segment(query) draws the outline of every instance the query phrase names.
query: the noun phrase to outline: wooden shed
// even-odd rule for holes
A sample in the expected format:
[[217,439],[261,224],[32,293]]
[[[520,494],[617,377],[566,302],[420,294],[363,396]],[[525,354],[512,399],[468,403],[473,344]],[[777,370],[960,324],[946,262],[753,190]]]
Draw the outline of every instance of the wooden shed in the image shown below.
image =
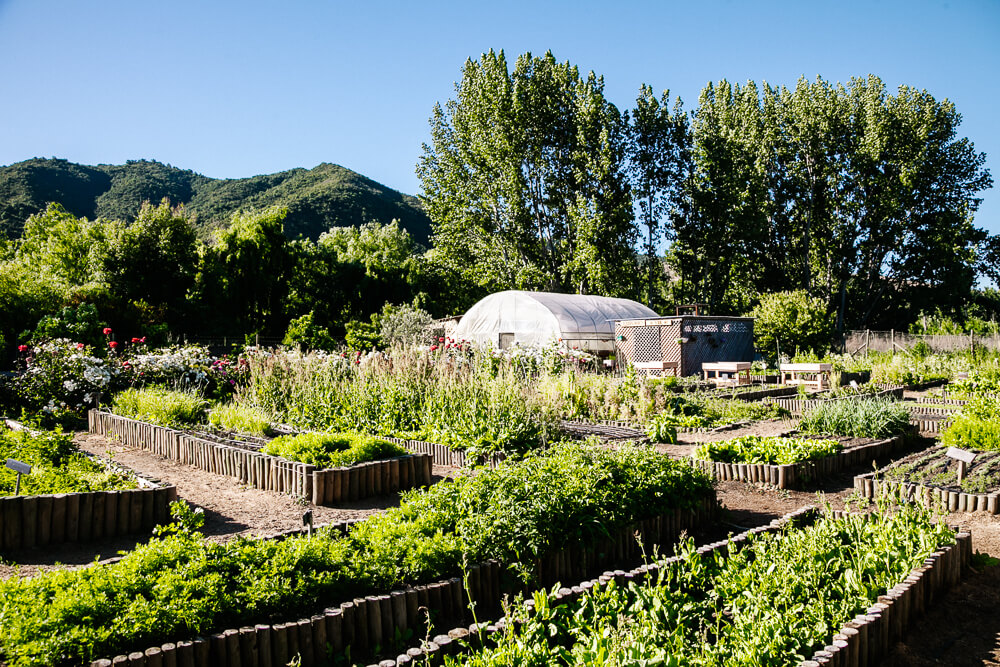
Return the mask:
[[615,337],[616,355],[619,366],[630,363],[639,371],[658,376],[676,374],[682,376],[700,374],[704,362],[735,361],[752,361],[754,357],[753,330],[754,318],[690,315],[679,315],[671,317],[615,320]]

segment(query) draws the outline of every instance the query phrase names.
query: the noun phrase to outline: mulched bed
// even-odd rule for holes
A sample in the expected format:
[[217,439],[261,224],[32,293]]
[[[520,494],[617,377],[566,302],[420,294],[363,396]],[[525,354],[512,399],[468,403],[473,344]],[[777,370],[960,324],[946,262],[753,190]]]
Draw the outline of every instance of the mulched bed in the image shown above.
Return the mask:
[[974,493],[988,493],[1000,489],[1000,452],[980,452],[972,463],[968,466],[964,488],[958,487],[957,476],[957,461],[944,455],[948,447],[935,445],[911,454],[896,461],[881,471],[881,477],[942,488],[950,491]]

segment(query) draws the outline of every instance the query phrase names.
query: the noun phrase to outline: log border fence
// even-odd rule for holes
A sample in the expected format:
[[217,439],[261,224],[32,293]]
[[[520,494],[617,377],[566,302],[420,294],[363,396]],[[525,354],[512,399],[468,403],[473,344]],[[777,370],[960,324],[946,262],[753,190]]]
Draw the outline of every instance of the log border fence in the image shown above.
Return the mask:
[[875,499],[879,496],[900,493],[908,500],[922,503],[930,507],[944,507],[950,512],[983,512],[994,515],[1000,514],[1000,491],[982,494],[972,494],[939,487],[907,482],[899,480],[891,480],[878,477],[884,471],[880,471],[854,476],[854,486],[856,493],[866,498]]

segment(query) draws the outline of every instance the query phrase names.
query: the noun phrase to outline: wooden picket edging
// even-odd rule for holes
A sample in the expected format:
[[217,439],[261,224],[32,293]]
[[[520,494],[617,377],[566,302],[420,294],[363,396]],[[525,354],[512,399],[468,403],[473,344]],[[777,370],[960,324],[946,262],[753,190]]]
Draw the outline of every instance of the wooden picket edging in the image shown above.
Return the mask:
[[884,389],[872,394],[853,394],[840,397],[824,399],[795,399],[773,398],[763,398],[762,402],[775,404],[796,415],[801,415],[812,409],[829,402],[858,400],[864,398],[894,398],[902,400],[905,387],[894,387],[888,389]]
[[950,512],[982,512],[995,515],[1000,513],[1000,491],[983,494],[973,494],[898,480],[891,480],[880,477],[884,470],[854,476],[854,490],[861,496],[874,499],[882,495],[902,493],[907,500],[920,502],[930,507],[941,507]]
[[865,464],[888,455],[903,446],[906,441],[906,436],[898,435],[890,438],[846,449],[836,454],[818,459],[782,465],[743,463],[729,463],[696,459],[693,454],[688,459],[692,465],[704,471],[715,478],[724,481],[739,481],[768,484],[780,489],[790,489],[797,488],[805,483],[814,483],[818,480],[850,468]]
[[148,533],[156,525],[170,523],[169,503],[177,500],[177,490],[173,485],[146,480],[144,488],[123,490],[52,494],[29,496],[7,496],[0,499],[0,549],[11,550],[104,539],[133,534]]
[[467,455],[465,451],[453,449],[445,445],[422,441],[383,436],[377,437],[397,444],[417,454],[425,454],[431,457],[434,465],[453,467],[465,467],[471,465],[487,465],[493,469],[503,462],[504,456],[492,455],[475,459]]
[[[831,643],[815,653],[811,659],[800,663],[799,667],[817,667],[828,664],[840,667],[858,667],[876,665],[905,634],[912,621],[952,586],[958,583],[969,565],[972,553],[971,533],[956,532],[956,544],[943,547],[931,555],[899,584],[888,590],[862,614],[847,622],[832,638]],[[483,623],[457,627],[399,655],[394,660],[388,659],[368,667],[403,667],[427,662],[444,655],[465,652],[484,643],[489,636],[504,632],[509,622],[505,616],[494,623]],[[592,591],[607,587],[613,580],[617,586],[656,581],[660,571],[683,558],[675,556],[662,561],[646,564],[629,571],[618,570],[606,571],[598,578],[559,588],[550,604],[554,607],[571,602]],[[791,522],[812,520],[818,513],[815,508],[805,507],[790,513],[763,526],[699,548],[698,555],[706,557],[718,551],[724,554],[733,546],[746,541],[752,534],[778,531]],[[523,604],[529,613],[534,609],[534,600],[528,599]],[[831,511],[830,516],[842,515],[842,511]]]
[[[169,643],[109,659],[95,660],[90,667],[110,667],[114,665],[157,667],[172,665],[179,667],[213,667],[221,665],[254,665],[258,667],[283,667],[298,654],[302,667],[329,663],[328,646],[335,656],[350,648],[352,658],[371,653],[377,647],[383,647],[400,633],[410,630],[417,638],[426,632],[425,611],[429,612],[435,626],[472,621],[468,605],[470,599],[476,602],[476,615],[481,616],[498,612],[504,595],[528,588],[506,572],[501,564],[492,560],[469,567],[465,581],[456,577],[347,601],[325,609],[312,616],[284,623],[256,625],[230,629],[207,636]],[[655,544],[672,544],[683,531],[690,530],[714,518],[719,510],[714,492],[700,500],[691,510],[675,510],[666,514],[637,522],[588,547],[569,547],[546,555],[534,562],[538,576],[534,585],[546,586],[571,578],[577,580],[641,555],[635,536],[637,530],[648,548]]]
[[911,414],[910,422],[919,432],[928,433],[939,433],[944,431],[952,424],[952,420],[942,417],[927,415],[915,414]]
[[235,479],[240,483],[258,489],[296,496],[320,504],[351,501],[429,484],[432,466],[428,454],[419,454],[359,464],[344,468],[324,469],[266,454],[246,445],[234,445],[92,409],[88,414],[90,432],[116,440],[127,446],[139,448],[170,460]]

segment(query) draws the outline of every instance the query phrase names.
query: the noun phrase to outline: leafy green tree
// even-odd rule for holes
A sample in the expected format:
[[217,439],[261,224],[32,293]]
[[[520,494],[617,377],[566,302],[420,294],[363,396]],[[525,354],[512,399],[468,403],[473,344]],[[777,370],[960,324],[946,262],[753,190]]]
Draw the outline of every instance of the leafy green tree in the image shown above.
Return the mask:
[[826,305],[822,299],[811,297],[803,290],[762,294],[759,303],[749,315],[755,318],[754,329],[755,344],[758,352],[772,359],[783,355],[792,356],[798,353],[816,352],[821,353],[827,350],[831,341],[833,326],[826,311]]
[[435,107],[431,121],[432,144],[426,146],[416,169],[423,186],[422,200],[434,226],[434,243],[438,260],[475,284],[491,289],[517,288],[622,295],[635,292],[636,261],[632,246],[637,237],[625,171],[626,120],[605,97],[603,79],[592,73],[583,78],[574,65],[557,62],[551,52],[540,58],[524,53],[510,70],[503,52],[489,51],[479,61],[467,60],[454,99]]
[[102,279],[99,252],[106,239],[106,225],[75,216],[65,210],[62,205],[53,203],[42,212],[28,218],[24,225],[22,236],[16,246],[15,257],[22,263],[31,266],[65,288],[93,283]]
[[100,272],[110,291],[124,306],[142,313],[139,317],[141,325],[161,323],[179,324],[186,314],[186,297],[194,285],[198,259],[198,248],[195,230],[181,207],[172,208],[166,199],[157,206],[144,203],[133,223],[114,222],[107,225],[106,237],[99,259]]
[[288,244],[283,234],[282,221],[287,213],[282,209],[234,214],[229,228],[217,232],[214,244],[203,248],[201,259],[201,270],[198,277],[197,296],[206,315],[212,318],[217,328],[275,335],[285,331],[286,321],[283,306],[287,296],[291,259]]

